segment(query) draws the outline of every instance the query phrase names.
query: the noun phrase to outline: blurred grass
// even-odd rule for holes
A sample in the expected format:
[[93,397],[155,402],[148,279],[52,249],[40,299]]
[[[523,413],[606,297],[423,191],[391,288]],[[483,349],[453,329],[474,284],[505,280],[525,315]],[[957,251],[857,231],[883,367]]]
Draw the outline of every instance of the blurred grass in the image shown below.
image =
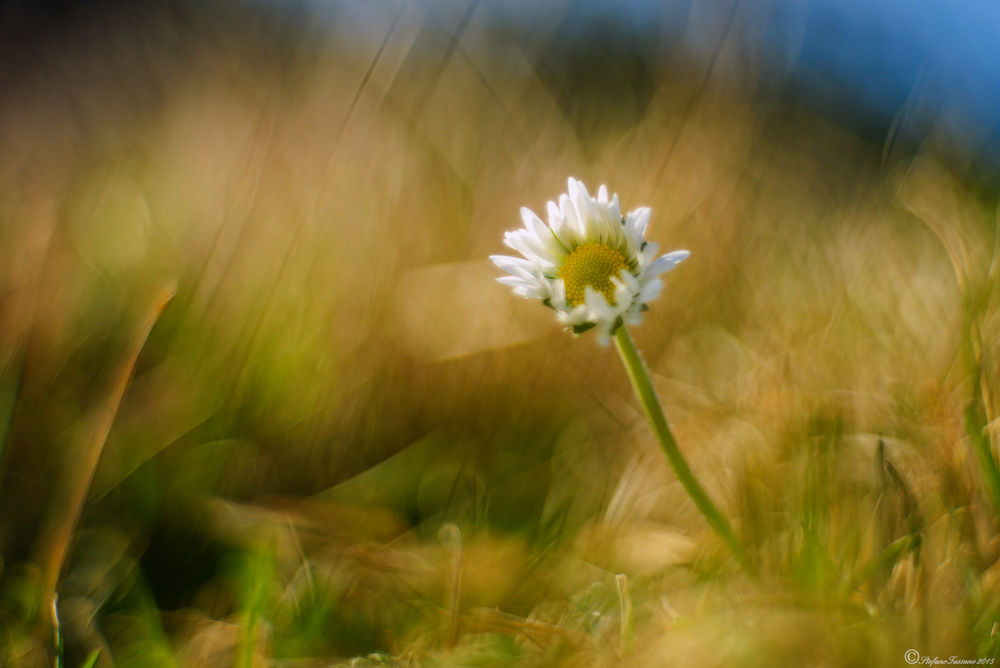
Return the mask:
[[[910,647],[930,656],[1000,655],[1000,544],[990,466],[996,467],[998,349],[997,222],[993,201],[941,167],[932,149],[886,151],[802,111],[757,100],[753,67],[723,29],[711,65],[668,54],[658,68],[615,69],[615,52],[599,51],[585,68],[559,50],[557,19],[519,41],[473,11],[451,18],[423,5],[371,9],[344,6],[331,39],[272,32],[244,18],[227,28],[151,14],[130,33],[81,30],[10,80],[0,115],[0,313],[0,442],[3,446],[0,611],[4,662],[12,666],[50,665],[39,568],[32,559],[47,522],[59,518],[81,431],[109,397],[117,364],[158,285],[176,279],[178,296],[151,331],[109,435],[59,593],[68,665],[80,665],[99,648],[98,666],[332,665],[894,665]],[[564,334],[541,306],[512,298],[485,261],[525,204],[539,212],[571,174],[618,191],[625,206],[651,205],[655,241],[693,252],[634,335],[649,364],[680,444],[765,574],[759,586],[745,580],[663,463],[612,350]],[[629,592],[632,628],[622,626],[620,590]],[[373,16],[387,33],[351,32]]]

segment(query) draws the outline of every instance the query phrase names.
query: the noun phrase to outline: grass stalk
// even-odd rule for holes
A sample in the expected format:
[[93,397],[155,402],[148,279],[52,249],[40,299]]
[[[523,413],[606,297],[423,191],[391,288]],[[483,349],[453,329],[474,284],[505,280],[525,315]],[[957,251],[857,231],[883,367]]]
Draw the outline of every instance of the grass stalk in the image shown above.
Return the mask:
[[[984,361],[985,348],[980,331],[979,323],[985,316],[983,307],[973,306],[973,301],[967,297],[965,335],[965,341],[969,379],[969,395],[964,412],[964,423],[987,494],[992,502],[995,513],[1000,514],[1000,469],[995,458],[992,444],[989,409],[990,403],[990,395],[987,379],[983,376],[986,365]],[[982,298],[974,303],[982,303]]]
[[104,403],[99,407],[91,424],[84,434],[78,464],[68,469],[68,479],[65,486],[68,492],[65,508],[58,509],[52,527],[42,536],[38,560],[42,568],[42,594],[46,609],[51,610],[51,621],[56,642],[56,666],[61,662],[61,633],[58,614],[58,588],[69,554],[71,544],[111,427],[131,378],[139,355],[155,323],[176,292],[172,283],[158,291],[145,318],[114,375],[114,383]]
[[63,668],[63,657],[64,647],[61,626],[58,609],[58,592],[53,592],[50,602],[51,606],[50,612],[51,618],[53,637],[54,655],[55,653],[53,664],[55,668]]
[[463,574],[462,535],[460,529],[454,524],[444,525],[439,533],[439,538],[450,552],[451,560],[450,569],[446,580],[448,615],[447,641],[449,649],[454,648],[458,642],[459,632],[459,620]]
[[615,576],[617,591],[619,599],[621,623],[620,628],[620,643],[622,651],[626,651],[633,643],[635,636],[633,609],[628,579],[626,574],[620,573]]

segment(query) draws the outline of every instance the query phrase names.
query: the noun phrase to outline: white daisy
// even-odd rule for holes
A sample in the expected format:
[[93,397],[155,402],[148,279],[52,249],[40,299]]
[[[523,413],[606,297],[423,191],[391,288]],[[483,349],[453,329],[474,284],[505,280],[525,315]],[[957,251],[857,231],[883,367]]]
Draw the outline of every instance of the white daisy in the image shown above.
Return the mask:
[[597,198],[592,198],[583,183],[573,178],[568,178],[568,193],[561,195],[558,203],[548,202],[548,226],[528,208],[520,209],[525,228],[507,232],[504,239],[506,245],[520,253],[524,258],[496,255],[489,258],[509,275],[497,279],[525,298],[538,298],[555,311],[559,320],[579,333],[596,326],[600,342],[606,345],[611,335],[622,323],[637,324],[648,303],[656,298],[662,290],[660,276],[690,256],[687,250],[677,250],[657,258],[658,244],[644,240],[651,210],[644,206],[622,215],[617,194],[609,198],[604,184],[599,188]]

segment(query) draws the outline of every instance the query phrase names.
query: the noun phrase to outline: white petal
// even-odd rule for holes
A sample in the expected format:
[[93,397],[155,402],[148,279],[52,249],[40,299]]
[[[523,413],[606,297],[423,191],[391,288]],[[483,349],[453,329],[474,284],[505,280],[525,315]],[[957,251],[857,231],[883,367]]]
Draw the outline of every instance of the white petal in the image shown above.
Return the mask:
[[623,315],[623,322],[630,325],[640,325],[643,319],[642,312],[637,308],[632,308]]
[[627,225],[633,230],[638,239],[644,239],[648,225],[650,219],[651,211],[648,207],[640,207],[630,212],[627,216]]
[[580,304],[573,308],[571,315],[571,319],[570,324],[577,325],[585,324],[588,319],[588,314],[586,304]]
[[663,283],[659,278],[654,278],[644,285],[640,291],[636,301],[641,304],[646,304],[657,299],[661,292],[663,287]]
[[527,207],[521,207],[520,212],[521,216],[526,228],[531,229],[534,227],[533,223],[543,224],[536,214]]
[[565,220],[568,226],[579,236],[583,237],[583,230],[579,218],[570,198],[568,194],[561,194],[559,200],[559,208],[561,217]]
[[584,233],[588,233],[589,224],[597,218],[593,210],[592,201],[590,197],[582,183],[576,182],[578,187],[570,192],[570,198],[577,213],[578,218],[585,228]]
[[657,276],[671,270],[678,264],[686,259],[690,256],[689,252],[685,250],[671,252],[656,259],[646,270],[646,274],[650,276]]
[[555,235],[553,229],[543,223],[540,218],[529,209],[522,207],[521,212],[525,225],[544,246],[551,256],[560,257],[566,253],[567,251],[562,242]]
[[550,218],[550,228],[555,237],[561,245],[561,251],[564,253],[569,252],[579,244],[578,238],[571,226],[567,224],[566,220],[560,216]]
[[630,295],[636,295],[639,291],[639,283],[635,276],[634,276],[626,269],[622,269],[619,273],[618,277],[628,288]]
[[542,286],[535,283],[531,283],[517,277],[511,276],[505,276],[495,279],[500,283],[511,287],[515,293],[526,298],[533,299],[543,299],[548,295]]
[[638,254],[638,261],[641,267],[647,268],[654,262],[659,251],[659,244],[655,242],[647,242],[645,246]]
[[578,196],[582,195],[589,198],[589,193],[583,183],[579,180],[572,177],[569,177],[567,181],[570,198],[575,201]]
[[550,226],[555,218],[563,218],[558,205],[552,201],[547,202],[547,210]]
[[587,306],[588,314],[588,320],[596,323],[612,321],[617,317],[616,309],[608,303],[603,294],[598,292],[589,285],[585,287],[585,302]]
[[502,276],[495,279],[496,281],[500,283],[516,289],[523,288],[537,288],[541,289],[541,285],[534,281],[515,276]]
[[505,243],[510,247],[519,252],[526,258],[536,262],[548,269],[554,268],[556,259],[553,255],[535,235],[527,230],[516,230],[505,234]]
[[559,305],[566,306],[565,282],[561,279],[556,279],[551,281],[550,280],[551,290],[551,298],[555,304]]
[[616,310],[621,313],[628,309],[631,305],[633,296],[626,284],[620,281],[615,281],[615,294]]
[[611,338],[610,330],[612,325],[607,323],[603,323],[597,326],[596,333],[597,340],[600,345],[605,347],[609,345]]
[[571,309],[557,312],[557,317],[561,323],[571,326],[582,325],[588,321],[587,308],[585,304],[579,304]]
[[[512,232],[520,237],[530,247],[534,249],[539,256],[549,259],[553,259],[545,238],[538,235],[534,229],[526,228]],[[550,236],[547,231],[544,225],[542,226],[545,236]]]
[[534,277],[537,268],[537,264],[525,259],[500,255],[491,255],[490,260],[499,268],[513,275],[528,278]]
[[620,216],[616,214],[610,205],[597,203],[594,208],[597,210],[597,215],[600,221],[601,226],[607,230],[607,236],[608,240],[613,242],[616,246],[620,244],[622,228],[621,230]]
[[604,203],[608,202],[608,191],[606,185],[602,184],[599,188],[597,198],[599,202]]
[[540,263],[542,259],[529,245],[525,244],[521,237],[513,232],[507,232],[504,238],[504,244],[518,252],[527,259],[536,263]]

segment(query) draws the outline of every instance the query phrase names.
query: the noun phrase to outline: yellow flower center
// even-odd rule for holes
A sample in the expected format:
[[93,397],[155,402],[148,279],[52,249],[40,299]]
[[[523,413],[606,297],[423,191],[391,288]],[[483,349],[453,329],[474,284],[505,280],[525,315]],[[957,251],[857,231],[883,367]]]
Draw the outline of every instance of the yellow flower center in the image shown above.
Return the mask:
[[611,281],[611,276],[617,276],[627,265],[624,257],[620,252],[599,243],[587,243],[576,248],[565,260],[558,273],[559,278],[564,281],[567,301],[571,305],[585,302],[585,289],[588,285],[605,296],[610,304],[614,304],[614,286]]

